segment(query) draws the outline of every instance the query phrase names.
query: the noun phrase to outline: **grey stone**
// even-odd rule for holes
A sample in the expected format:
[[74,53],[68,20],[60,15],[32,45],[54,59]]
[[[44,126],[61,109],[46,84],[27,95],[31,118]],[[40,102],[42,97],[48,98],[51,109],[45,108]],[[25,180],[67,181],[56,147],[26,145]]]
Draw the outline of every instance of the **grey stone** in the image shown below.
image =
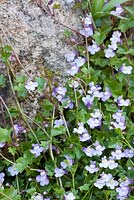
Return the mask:
[[[65,27],[61,25],[56,22],[47,14],[40,9],[34,2],[26,0],[3,0],[0,6],[0,23],[3,27],[15,50],[24,66],[26,70],[32,69],[34,70],[36,65],[41,65],[51,70],[64,76],[66,75],[66,69],[69,67],[65,60],[65,54],[71,47],[65,43],[64,33]],[[71,6],[67,5],[64,0],[56,1],[60,3],[60,9],[55,9],[55,18],[76,30],[80,27],[79,12],[71,9]],[[43,1],[45,6],[48,1]]]

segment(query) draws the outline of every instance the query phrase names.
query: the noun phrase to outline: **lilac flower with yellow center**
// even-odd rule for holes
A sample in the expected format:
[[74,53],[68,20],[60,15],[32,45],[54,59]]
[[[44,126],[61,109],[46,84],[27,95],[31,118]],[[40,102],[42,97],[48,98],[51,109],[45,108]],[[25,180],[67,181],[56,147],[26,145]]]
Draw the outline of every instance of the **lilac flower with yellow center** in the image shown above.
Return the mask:
[[82,97],[82,101],[83,101],[85,105],[85,107],[86,105],[89,110],[92,106],[94,99],[95,98],[89,95],[84,96],[86,97]]
[[25,86],[25,88],[29,91],[33,91],[38,87],[38,83],[36,82],[34,82],[30,80],[28,80]]
[[117,149],[116,150],[111,152],[112,158],[116,160],[119,160],[125,156],[125,155],[120,146],[115,148]]
[[88,52],[91,52],[89,53],[93,55],[97,52],[100,51],[100,47],[96,44],[96,42],[92,40],[92,45],[89,45],[87,48]]
[[87,141],[91,139],[91,137],[88,133],[87,129],[85,127],[84,129],[84,124],[82,123],[78,123],[78,128],[74,128],[73,132],[76,133],[80,134],[79,135],[80,141],[83,142]]
[[76,199],[73,193],[72,192],[68,192],[70,193],[64,195],[65,200],[75,200]]
[[102,176],[98,179],[97,179],[95,183],[94,182],[95,187],[99,188],[100,189],[101,189],[105,186],[109,187],[110,189],[114,189],[117,185],[118,187],[118,181],[114,180],[112,176],[112,174],[105,174],[104,172],[99,176]]
[[131,74],[132,70],[132,66],[127,66],[123,63],[120,69],[119,70],[124,74]]
[[15,176],[18,175],[19,171],[18,172],[17,168],[15,168],[15,165],[13,165],[8,168],[8,172],[9,172],[11,176]]
[[88,27],[84,27],[81,31],[80,29],[80,34],[86,37],[89,37],[93,35],[93,30],[92,26],[86,26]]
[[117,5],[115,11],[112,11],[110,12],[112,15],[121,16],[121,15],[124,11],[124,10],[121,5]]
[[112,95],[112,94],[109,88],[106,87],[105,90],[105,92],[102,92],[102,95],[101,100],[104,102],[108,100]]
[[62,120],[61,118],[54,121],[54,128],[57,127],[63,126],[64,124],[63,118]]
[[99,165],[101,168],[105,168],[114,169],[118,167],[118,163],[117,163],[112,159],[107,160],[106,156],[104,156],[103,158],[102,156],[101,163]]
[[128,99],[124,100],[123,97],[124,96],[119,96],[116,100],[115,98],[115,102],[117,102],[118,106],[129,106],[130,104],[130,100]]
[[65,160],[61,162],[61,167],[64,169],[68,168],[66,167],[71,167],[73,165],[73,161],[71,157],[69,156],[65,156],[66,159]]
[[104,50],[105,56],[107,58],[111,58],[115,56],[115,53],[112,47],[111,49],[111,46],[108,46],[108,48]]
[[37,195],[32,196],[32,200],[44,200],[44,198],[42,194],[38,193]]
[[77,54],[77,52],[76,51],[72,51],[65,54],[66,61],[67,60],[69,62],[73,62]]
[[110,125],[111,123],[110,129],[112,129],[116,128],[117,129],[118,128],[122,130],[125,130],[126,129],[125,118],[122,114],[122,112],[123,111],[119,110],[117,112],[112,115],[112,116],[114,120],[115,121],[111,121]]
[[34,154],[35,158],[39,157],[43,151],[45,149],[38,144],[32,144],[33,149],[29,151],[33,154]]
[[71,63],[72,68],[71,66],[71,68],[67,70],[67,73],[72,76],[73,76],[79,72],[79,68],[76,63],[72,62],[74,63]]
[[87,124],[91,127],[89,128],[93,129],[97,127],[100,127],[101,126],[102,114],[101,113],[97,108],[94,113],[91,113],[91,117],[87,122]]
[[90,161],[90,165],[85,167],[86,170],[90,173],[94,173],[99,171],[99,169],[100,168],[96,167],[96,161]]
[[125,149],[123,153],[124,153],[124,157],[127,158],[134,158],[134,149]]
[[40,183],[41,186],[44,186],[49,184],[49,180],[45,171],[41,171],[40,173],[41,174],[36,177],[36,182]]
[[65,95],[67,91],[67,89],[65,87],[59,86],[55,88],[54,87],[52,94],[57,100],[61,102],[61,101]]
[[61,177],[67,172],[61,168],[57,168],[59,167],[55,168],[54,173],[55,171],[55,177]]
[[79,67],[83,66],[86,62],[86,58],[80,57],[79,57],[75,59],[74,62],[78,67]]
[[87,26],[92,24],[93,22],[93,20],[91,14],[89,15],[87,15],[85,19],[82,21],[84,21],[84,25]]

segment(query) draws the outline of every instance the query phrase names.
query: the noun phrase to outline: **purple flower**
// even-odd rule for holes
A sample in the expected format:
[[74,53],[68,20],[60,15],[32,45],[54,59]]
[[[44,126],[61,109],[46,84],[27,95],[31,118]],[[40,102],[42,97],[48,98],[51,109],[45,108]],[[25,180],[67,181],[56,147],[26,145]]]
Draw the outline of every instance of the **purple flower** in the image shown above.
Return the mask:
[[74,62],[78,67],[79,67],[83,66],[86,62],[86,58],[80,57],[79,57],[75,59]]
[[106,184],[106,182],[111,181],[109,180],[113,177],[112,176],[111,174],[106,174],[103,172],[100,176],[102,177],[98,179],[97,179],[95,183],[94,182],[95,187],[100,188],[98,189],[102,189]]
[[94,82],[90,82],[92,83],[89,83],[90,90],[88,90],[88,94],[93,95],[91,96],[101,98],[102,97],[102,93],[100,92],[101,88],[99,85],[95,85]]
[[61,167],[64,169],[68,168],[66,167],[71,167],[73,164],[73,159],[72,161],[71,157],[67,156],[64,157],[67,159],[62,162],[61,163]]
[[67,70],[67,73],[72,76],[73,76],[78,73],[79,69],[79,67],[74,63],[72,63],[72,65],[71,69]]
[[94,113],[91,113],[92,118],[90,118],[87,122],[87,124],[91,127],[89,128],[93,129],[97,127],[100,127],[101,126],[102,114],[101,113],[97,108]]
[[33,149],[29,151],[33,154],[34,154],[35,158],[39,157],[41,154],[42,151],[43,153],[44,148],[42,147],[38,144],[32,144]]
[[111,43],[121,43],[121,38],[120,40],[121,34],[122,33],[118,31],[114,31],[111,38],[110,39]]
[[131,74],[132,70],[132,66],[127,66],[124,64],[123,64],[120,69],[120,71],[124,74]]
[[110,189],[114,189],[117,185],[118,187],[118,181],[117,181],[112,178],[107,182],[106,181],[106,186],[110,188]]
[[59,120],[55,120],[54,123],[54,129],[55,127],[59,127],[63,125],[64,125],[64,123],[63,119],[57,119]]
[[68,85],[72,88],[77,88],[79,86],[79,82],[74,80],[71,80],[71,83]]
[[18,175],[19,171],[15,168],[15,165],[13,165],[8,168],[8,172],[10,172],[10,175],[13,176]]
[[111,121],[111,124],[110,129],[116,128],[117,129],[118,128],[122,130],[126,129],[125,118],[122,114],[122,111],[120,110],[117,111],[119,112],[114,113],[112,116],[115,121]]
[[61,101],[62,104],[65,109],[69,108],[70,109],[74,108],[73,107],[73,103],[68,96],[67,98],[63,98]]
[[73,3],[75,1],[73,0],[65,0],[66,3],[69,4]]
[[92,26],[87,26],[89,27],[86,27],[81,30],[80,29],[80,34],[86,37],[92,36],[93,34],[93,30]]
[[124,157],[124,154],[120,148],[117,148],[115,151],[111,152],[111,154],[113,158],[114,159],[119,160]]
[[61,177],[66,173],[65,170],[64,170],[61,168],[57,168],[59,167],[55,168],[54,173],[55,171],[55,177]]
[[94,173],[99,171],[99,169],[100,168],[96,167],[96,161],[90,161],[90,165],[85,167],[86,170],[90,172],[88,173]]
[[112,174],[106,174],[103,172],[100,176],[102,177],[98,179],[97,179],[95,183],[94,184],[97,188],[101,189],[105,186],[109,187],[110,189],[114,189],[118,184],[118,182],[113,179]]
[[91,136],[87,133],[89,132],[86,132],[82,133],[79,137],[81,142],[89,141],[91,138]]
[[80,141],[84,142],[90,140],[91,138],[91,137],[88,133],[87,129],[85,127],[84,129],[84,124],[82,123],[78,123],[78,128],[74,128],[73,132],[76,133],[78,133],[80,138]]
[[36,195],[32,196],[32,200],[44,200],[44,198],[42,194],[39,193],[35,196]]
[[65,199],[66,200],[75,200],[75,197],[73,193],[72,192],[68,192],[70,193],[64,195]]
[[87,47],[87,49],[93,56],[96,52],[100,51],[100,47],[96,44],[96,42],[92,40],[92,42],[93,44]]
[[0,173],[0,186],[3,184],[4,180],[5,173],[4,175],[4,173]]
[[94,151],[95,155],[101,156],[99,155],[102,155],[102,153],[105,149],[105,147],[100,145],[101,144],[97,141],[93,144],[95,148],[95,153]]
[[106,87],[105,90],[105,92],[102,92],[102,95],[101,100],[104,102],[108,100],[112,95],[112,94],[109,89],[109,88]]
[[36,177],[36,182],[40,183],[41,186],[44,186],[49,184],[49,180],[45,171],[41,171],[40,173],[41,174]]
[[75,57],[77,54],[77,52],[76,51],[73,51],[69,52],[65,54],[65,58],[66,58],[68,62],[73,62],[75,58]]
[[85,106],[87,106],[88,109],[90,109],[93,103],[94,99],[95,98],[89,95],[86,95],[86,97],[83,97],[82,100],[84,102]]
[[110,58],[115,56],[115,53],[111,47],[112,46],[108,46],[108,48],[104,50],[105,56],[106,58]]
[[129,198],[130,191],[131,191],[129,187],[129,185],[133,183],[133,182],[130,178],[129,180],[126,176],[126,180],[124,181],[121,180],[120,185],[120,187],[116,188],[116,192],[118,193],[117,198],[117,199],[121,200],[125,200]]
[[34,82],[30,80],[28,80],[25,86],[26,90],[31,91],[33,91],[37,88],[38,84],[37,82]]
[[123,97],[124,96],[119,96],[116,100],[115,98],[115,102],[117,102],[118,106],[129,106],[130,102],[130,100],[128,99],[124,100]]
[[22,131],[24,131],[24,128],[21,126],[17,124],[14,125],[15,133],[17,134]]
[[134,150],[130,149],[125,149],[123,153],[124,153],[124,157],[127,158],[134,158]]
[[5,146],[5,142],[0,142],[0,148],[3,148]]
[[87,16],[84,20],[84,25],[87,26],[92,24],[93,22],[93,20],[91,14]]
[[74,128],[73,132],[76,133],[81,134],[87,132],[87,129],[85,128],[83,123],[78,123],[78,128]]
[[82,149],[85,154],[89,157],[90,157],[94,156],[96,151],[92,148],[89,146],[87,147],[83,147],[83,149]]
[[102,168],[105,168],[114,169],[118,167],[118,163],[114,163],[116,162],[112,159],[108,160],[107,161],[106,157],[105,155],[102,159],[100,164],[98,165]]
[[102,153],[105,149],[105,147],[100,145],[98,141],[97,141],[93,144],[95,148],[89,147],[91,146],[85,147],[84,146],[83,151],[87,156],[91,157],[94,156],[98,156],[102,155]]
[[121,15],[124,11],[124,9],[120,6],[122,5],[117,5],[115,11],[112,11],[110,12],[112,15],[121,16]]
[[56,97],[57,100],[61,102],[61,101],[65,95],[67,91],[67,89],[65,87],[59,86],[55,88],[54,87],[52,95],[55,97]]

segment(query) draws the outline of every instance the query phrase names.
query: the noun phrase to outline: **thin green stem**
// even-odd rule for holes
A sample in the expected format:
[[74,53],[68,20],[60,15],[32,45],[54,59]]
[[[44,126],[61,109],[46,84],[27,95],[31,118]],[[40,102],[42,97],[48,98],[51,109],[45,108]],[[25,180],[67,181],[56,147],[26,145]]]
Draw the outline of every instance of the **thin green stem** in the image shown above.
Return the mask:
[[13,94],[17,105],[19,110],[21,114],[23,119],[30,130],[34,137],[37,143],[39,144],[39,141],[31,127],[27,121],[27,119],[26,119],[24,114],[22,110],[18,100],[15,93],[12,82],[9,71],[8,67],[7,66],[7,71],[9,80]]
[[2,192],[0,190],[0,194],[7,198],[7,200],[14,200],[12,199],[8,196]]
[[59,105],[59,108],[62,118],[63,119],[66,130],[69,137],[71,136],[69,130],[64,116],[63,111],[60,107]]
[[0,151],[0,156],[5,160],[14,165],[15,163],[10,160],[1,154],[1,153]]
[[17,137],[16,132],[14,126],[13,120],[9,110],[6,104],[1,96],[0,95],[0,99],[6,110],[8,114],[12,125],[14,136],[15,141],[17,141]]

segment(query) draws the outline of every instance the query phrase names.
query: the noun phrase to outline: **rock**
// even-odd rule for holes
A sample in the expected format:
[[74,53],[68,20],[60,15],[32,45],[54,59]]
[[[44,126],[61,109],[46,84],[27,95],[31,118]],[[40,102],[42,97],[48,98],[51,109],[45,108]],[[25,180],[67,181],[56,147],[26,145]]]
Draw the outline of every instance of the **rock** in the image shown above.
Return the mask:
[[[66,52],[70,49],[70,46],[65,43],[64,32],[66,28],[53,20],[51,16],[46,13],[42,11],[40,7],[38,7],[34,1],[22,0],[6,0],[1,3],[0,10],[0,23],[2,24],[3,28],[11,42],[15,50],[24,66],[26,70],[33,69],[33,72],[36,68],[36,66],[40,65],[46,67],[54,72],[61,74],[63,76],[65,76],[68,65],[65,60],[64,56]],[[65,0],[58,1],[60,5],[60,9],[55,9],[55,18],[61,22],[65,23],[68,26],[73,28],[77,30],[80,26],[79,15],[76,10],[72,10],[70,6],[65,4]],[[47,5],[47,1],[43,4]],[[52,12],[52,5],[50,8]]]

